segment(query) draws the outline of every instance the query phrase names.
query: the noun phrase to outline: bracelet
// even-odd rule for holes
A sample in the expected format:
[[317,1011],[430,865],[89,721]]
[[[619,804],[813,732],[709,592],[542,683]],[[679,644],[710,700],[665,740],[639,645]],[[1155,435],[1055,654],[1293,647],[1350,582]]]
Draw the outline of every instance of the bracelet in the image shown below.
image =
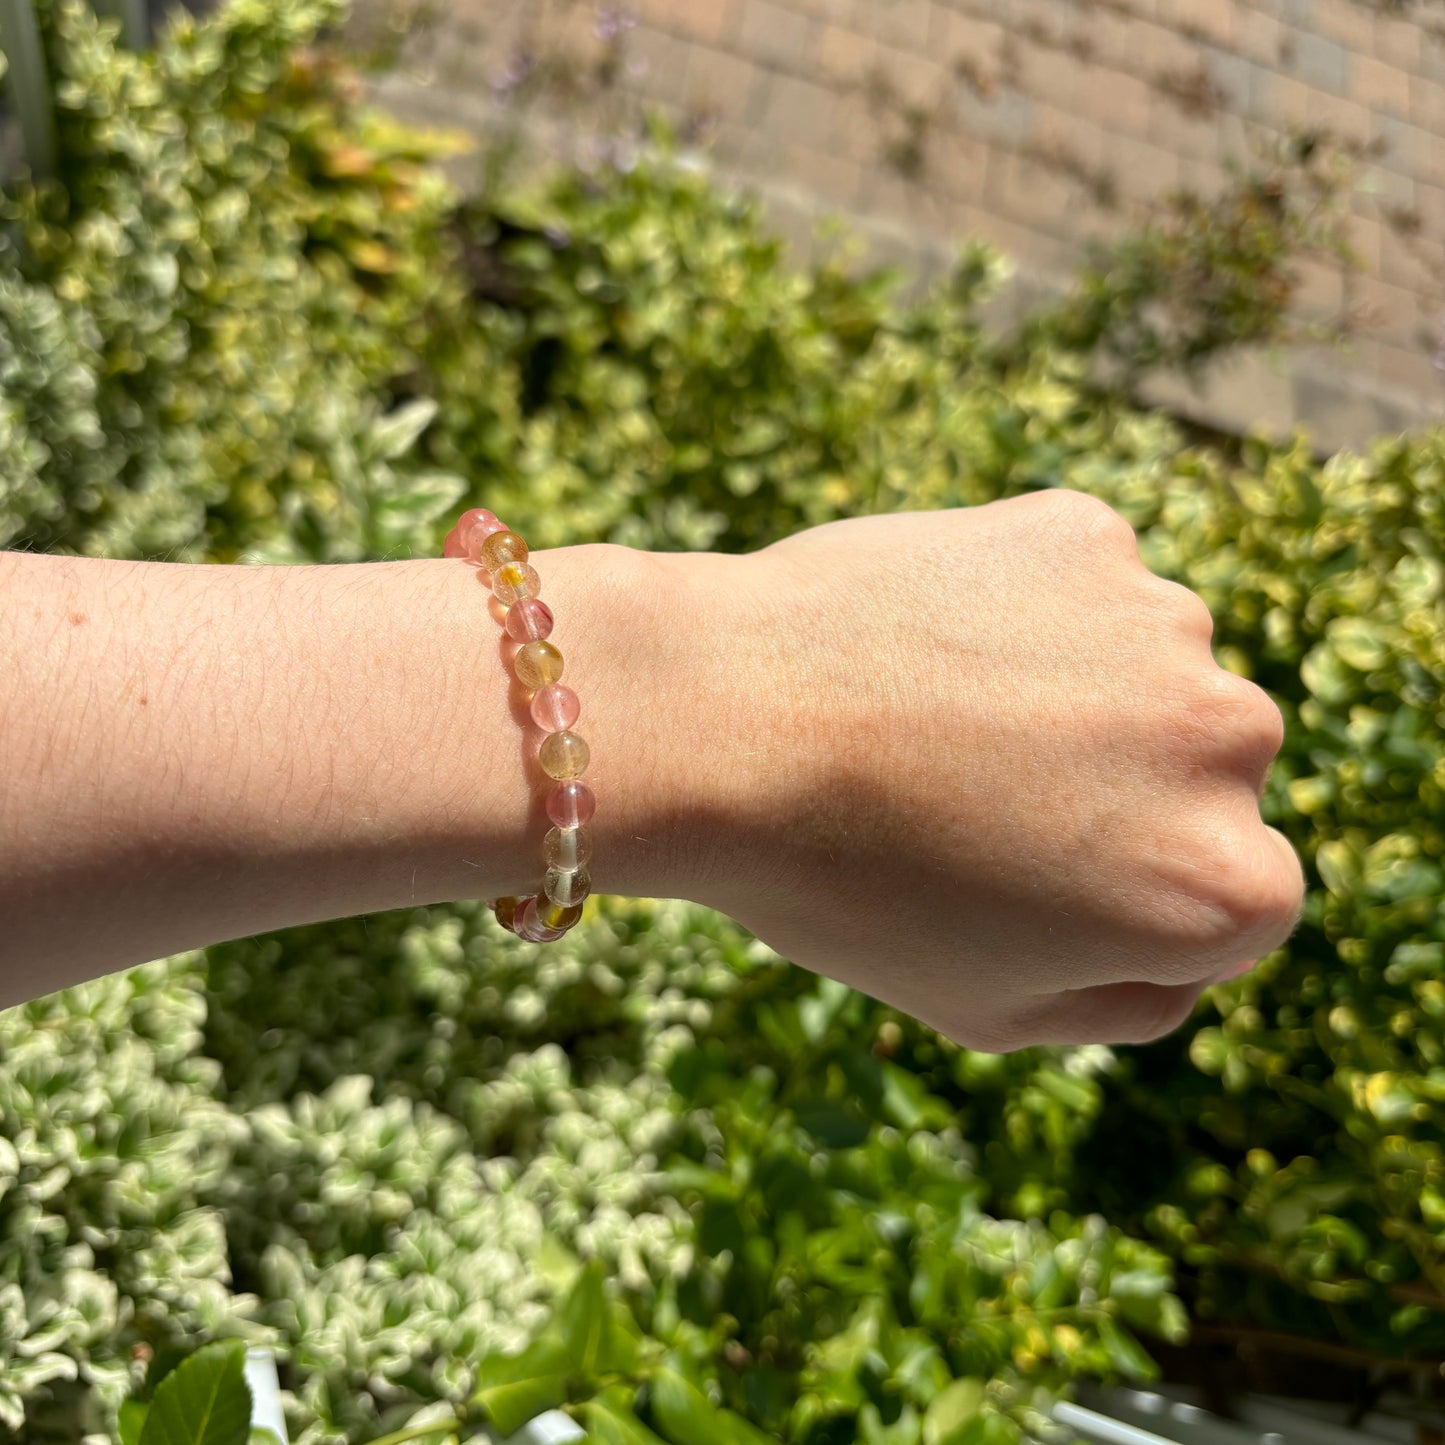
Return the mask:
[[562,683],[563,655],[548,639],[555,621],[551,609],[539,598],[540,578],[528,561],[528,545],[486,509],[465,511],[445,539],[443,556],[467,559],[490,573],[493,594],[506,609],[504,625],[507,636],[520,645],[512,661],[517,683],[532,693],[529,713],[544,735],[539,752],[540,767],[553,782],[546,799],[546,811],[553,824],[542,844],[547,873],[540,894],[523,898],[503,897],[490,904],[500,925],[527,941],[540,944],[560,939],[579,919],[590,888],[591,839],[586,827],[595,810],[595,794],[581,779],[591,755],[584,739],[572,730],[581,711],[577,695]]

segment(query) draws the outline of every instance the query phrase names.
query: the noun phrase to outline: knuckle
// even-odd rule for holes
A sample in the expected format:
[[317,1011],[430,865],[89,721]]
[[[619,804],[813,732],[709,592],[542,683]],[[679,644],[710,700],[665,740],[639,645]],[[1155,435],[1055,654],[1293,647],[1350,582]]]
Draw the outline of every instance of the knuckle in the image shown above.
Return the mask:
[[1161,597],[1166,615],[1191,636],[1200,634],[1207,642],[1213,638],[1214,620],[1208,607],[1198,594],[1181,584],[1168,579],[1159,578],[1151,573],[1151,585],[1156,594]]
[[1297,916],[1302,894],[1302,875],[1290,849],[1277,847],[1271,830],[1258,823],[1236,835],[1226,833],[1203,857],[1195,871],[1195,885],[1190,891],[1193,931],[1199,940],[1239,958],[1250,952],[1266,953],[1289,935]]
[[1180,742],[1236,754],[1242,751],[1253,757],[1272,758],[1282,745],[1284,733],[1283,717],[1268,695],[1253,682],[1220,668],[1211,668],[1191,677],[1187,686],[1170,695],[1166,705],[1166,727]]
[[1115,542],[1126,546],[1132,551],[1136,546],[1136,537],[1133,529],[1121,514],[1106,503],[1090,494],[1060,487],[1049,494],[1055,498],[1055,506],[1064,522],[1075,535],[1085,540]]
[[1128,933],[1154,952],[1157,982],[1183,983],[1200,976],[1201,969],[1223,966],[1269,952],[1288,937],[1298,917],[1305,883],[1298,859],[1284,838],[1255,817],[1247,821],[1231,813],[1212,825],[1190,821],[1187,833],[1160,837],[1141,866],[1139,906],[1131,918]]

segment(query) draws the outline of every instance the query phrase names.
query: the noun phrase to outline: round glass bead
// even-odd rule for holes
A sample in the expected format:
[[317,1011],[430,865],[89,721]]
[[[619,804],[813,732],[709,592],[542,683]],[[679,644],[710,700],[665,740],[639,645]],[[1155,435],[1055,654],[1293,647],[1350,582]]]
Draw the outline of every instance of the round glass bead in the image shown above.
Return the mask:
[[546,810],[549,818],[558,828],[574,828],[586,825],[595,813],[595,797],[588,785],[576,779],[567,779],[554,784],[546,798]]
[[493,905],[494,913],[500,925],[509,931],[515,931],[514,926],[515,918],[520,902],[517,898],[508,896],[497,899]]
[[555,903],[567,907],[580,905],[591,892],[590,872],[584,868],[574,869],[549,868],[546,873],[544,887],[545,897]]
[[525,563],[507,562],[492,572],[493,591],[498,600],[508,607],[523,599],[536,596],[540,589],[540,577],[534,568]]
[[497,532],[507,530],[504,524],[491,512],[485,509],[471,509],[462,515],[457,524],[456,531],[465,554],[474,561],[480,562],[482,558],[482,547],[488,537]]
[[551,734],[543,740],[539,752],[539,761],[544,772],[553,779],[560,780],[580,777],[586,770],[590,757],[590,750],[584,739],[570,730],[562,730]]
[[532,897],[524,900],[517,911],[516,917],[515,932],[526,941],[534,943],[546,943],[560,938],[565,930],[547,928],[538,915],[538,898]]
[[575,871],[588,863],[592,854],[592,845],[589,832],[584,828],[562,828],[552,827],[543,840],[543,855],[548,867]]
[[539,688],[531,700],[530,709],[533,720],[544,731],[550,733],[565,731],[576,723],[580,715],[580,703],[574,691],[564,685],[554,683]]
[[453,527],[448,533],[444,541],[442,555],[446,558],[456,559],[466,556],[466,550],[457,527]]
[[528,557],[528,546],[522,538],[509,530],[501,530],[488,535],[481,545],[481,559],[486,567],[494,572],[508,562],[525,563]]
[[508,636],[519,642],[547,639],[554,627],[554,615],[546,603],[535,597],[526,597],[513,604],[506,613],[505,626]]
[[473,562],[481,563],[481,546],[493,532],[506,532],[507,528],[506,522],[500,522],[494,516],[489,520],[479,520],[462,533],[461,542]]
[[513,660],[513,668],[518,681],[525,687],[532,690],[557,682],[563,673],[564,660],[559,650],[547,640],[534,640],[525,643],[518,650]]
[[544,927],[561,931],[569,930],[579,921],[583,910],[581,905],[562,905],[543,897],[537,902],[536,915],[539,923]]

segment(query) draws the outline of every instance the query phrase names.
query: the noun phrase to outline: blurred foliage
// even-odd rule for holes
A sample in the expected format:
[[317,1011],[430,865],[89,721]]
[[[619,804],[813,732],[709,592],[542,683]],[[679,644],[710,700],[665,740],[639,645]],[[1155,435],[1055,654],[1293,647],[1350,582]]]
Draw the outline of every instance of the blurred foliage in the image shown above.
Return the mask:
[[0,504],[0,539],[100,553],[234,558],[238,536],[250,545],[299,534],[340,560],[373,554],[395,542],[380,516],[370,531],[347,530],[352,492],[372,486],[389,453],[373,392],[409,367],[431,301],[446,187],[423,163],[450,144],[356,113],[351,84],[337,68],[299,47],[341,8],[327,0],[285,5],[239,0],[214,21],[176,17],[157,52],[139,57],[115,46],[116,22],[101,22],[81,0],[51,0],[40,8],[56,97],[60,160],[54,180],[14,187],[0,205],[0,435],[8,468]]
[[1134,240],[1083,278],[1088,324],[990,334],[978,314],[1001,266],[974,248],[922,304],[900,305],[886,276],[788,269],[752,205],[666,158],[461,205],[426,161],[447,146],[361,112],[345,74],[310,45],[331,4],[239,0],[204,22],[175,21],[151,57],[116,52],[113,29],[73,0],[51,0],[41,14],[59,85],[60,175],[4,196],[0,264],[0,543],[120,556],[325,561],[437,551],[443,510],[476,500],[506,512],[538,546],[604,538],[652,548],[747,548],[839,515],[964,505],[1055,484],[1097,493],[1130,517],[1150,565],[1202,592],[1218,620],[1217,654],[1277,697],[1290,731],[1263,806],[1306,858],[1311,894],[1300,932],[1256,974],[1209,993],[1189,1028],[1150,1049],[963,1053],[881,1006],[786,966],[725,919],[687,905],[596,900],[578,931],[540,953],[500,932],[480,905],[413,910],[233,943],[137,969],[0,1015],[0,1434],[33,1442],[107,1428],[131,1383],[198,1340],[241,1337],[277,1345],[300,1442],[369,1438],[433,1409],[483,1412],[568,1330],[580,1291],[638,1346],[636,1359],[551,1382],[603,1441],[742,1439],[742,1423],[798,1445],[1010,1445],[1077,1379],[1149,1376],[1148,1339],[1180,1339],[1194,1319],[1344,1341],[1382,1357],[1439,1359],[1445,1325],[1445,936],[1441,918],[1442,436],[1429,434],[1317,465],[1302,442],[1227,455],[1187,446],[1172,421],[1097,390],[1091,356],[1194,362],[1259,333],[1239,323],[1237,274],[1288,257],[1292,199],[1270,208],[1246,189],[1218,206],[1250,224],[1187,260],[1199,316],[1175,307],[1171,342],[1151,343],[1150,239]]
[[1096,243],[1069,296],[1033,315],[1019,337],[1023,347],[1052,346],[1093,356],[1115,385],[1135,387],[1149,371],[1162,368],[1195,375],[1228,348],[1260,343],[1330,337],[1329,327],[1302,328],[1292,314],[1300,284],[1302,259],[1326,260],[1348,269],[1358,263],[1348,240],[1349,198],[1358,167],[1356,150],[1321,130],[1305,130],[1280,139],[1261,164],[1239,171],[1234,184],[1219,196],[1184,190],[1163,198],[1138,230],[1111,244]]

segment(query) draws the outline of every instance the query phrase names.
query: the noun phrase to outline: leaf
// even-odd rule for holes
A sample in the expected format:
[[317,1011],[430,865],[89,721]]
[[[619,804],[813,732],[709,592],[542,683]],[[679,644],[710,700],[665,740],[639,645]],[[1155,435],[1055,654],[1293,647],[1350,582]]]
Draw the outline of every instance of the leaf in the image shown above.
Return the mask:
[[533,1272],[545,1282],[555,1288],[559,1293],[573,1286],[582,1270],[581,1262],[553,1233],[545,1232],[542,1237],[533,1259]]
[[652,1414],[674,1445],[777,1445],[773,1439],[759,1431],[739,1415],[715,1406],[696,1388],[674,1369],[663,1367],[654,1378],[651,1389]]
[[139,1445],[142,1432],[149,1408],[146,1402],[132,1399],[128,1399],[122,1403],[118,1412],[117,1425],[120,1445]]
[[1108,1293],[1113,1297],[1156,1298],[1163,1295],[1168,1286],[1168,1279],[1161,1270],[1147,1268],[1136,1268],[1114,1272],[1109,1279]]
[[1116,1368],[1122,1373],[1132,1378],[1150,1380],[1156,1378],[1159,1372],[1156,1364],[1130,1332],[1109,1316],[1100,1316],[1097,1325],[1099,1336]]
[[560,1321],[563,1338],[573,1369],[585,1375],[592,1375],[597,1372],[605,1347],[609,1325],[601,1262],[594,1260],[587,1264],[576,1282],[564,1308]]
[[818,1143],[829,1149],[848,1149],[857,1147],[867,1140],[871,1127],[869,1121],[843,1105],[827,1101],[810,1101],[796,1105],[795,1114],[798,1124],[815,1138]]
[[431,521],[454,506],[464,493],[466,485],[461,478],[445,472],[427,472],[393,478],[390,489],[375,499],[375,508],[387,521],[402,521],[413,524]]
[[1356,617],[1341,617],[1327,625],[1326,632],[1337,656],[1350,667],[1364,673],[1385,666],[1390,657],[1390,647],[1380,628],[1367,619]]
[[568,1354],[564,1342],[550,1329],[518,1355],[490,1357],[478,1366],[479,1387],[472,1397],[503,1436],[512,1434],[537,1415],[564,1402],[567,1394],[568,1374]]
[[604,1285],[604,1269],[601,1261],[592,1260],[579,1276],[561,1316],[560,1327],[571,1370],[593,1383],[602,1375],[631,1372],[635,1368],[637,1356],[637,1333],[625,1308],[607,1301]]
[[924,1445],[955,1445],[967,1425],[977,1416],[983,1405],[986,1387],[982,1379],[968,1378],[954,1381],[935,1397],[928,1407],[924,1417],[923,1434]]
[[371,440],[378,454],[388,460],[395,460],[408,451],[437,414],[437,402],[427,398],[420,398],[400,406],[376,423],[372,430]]
[[139,1445],[247,1445],[252,1407],[251,1394],[244,1377],[245,1345],[240,1341],[224,1341],[202,1347],[172,1370],[158,1388],[139,1437]]
[[601,1445],[665,1445],[661,1438],[638,1418],[633,1408],[633,1391],[630,1387],[612,1386],[584,1405],[582,1412],[589,1438]]
[[514,1356],[495,1356],[482,1362],[478,1370],[479,1386],[473,1397],[504,1436],[508,1435],[545,1410],[563,1404],[581,1386],[594,1391],[605,1374],[630,1373],[636,1366],[638,1331],[624,1308],[607,1300],[602,1262],[593,1260],[581,1271],[568,1299],[547,1329],[525,1350]]

